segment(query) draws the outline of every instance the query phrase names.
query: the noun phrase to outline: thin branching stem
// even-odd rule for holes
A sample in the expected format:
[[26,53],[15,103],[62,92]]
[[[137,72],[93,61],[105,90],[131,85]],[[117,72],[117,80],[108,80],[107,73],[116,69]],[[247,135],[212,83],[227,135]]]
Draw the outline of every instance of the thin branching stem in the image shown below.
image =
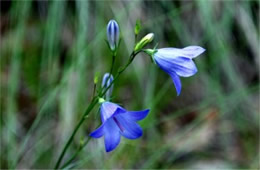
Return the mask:
[[81,118],[77,125],[73,131],[72,135],[70,137],[61,153],[57,162],[55,166],[55,169],[58,169],[61,162],[68,148],[72,142],[74,137],[82,124],[87,117],[88,115],[92,110],[98,102],[98,98],[96,97],[94,97],[87,108],[85,112]]
[[61,168],[62,169],[66,168],[76,157],[81,151],[89,142],[91,138],[89,136],[88,138],[82,145],[81,143],[78,149],[74,154]]
[[104,91],[103,90],[106,86],[108,82],[112,75],[113,70],[115,62],[116,54],[117,53],[113,52],[112,59],[111,68],[110,69],[109,76],[106,80],[105,85],[104,83],[104,87],[101,87],[102,90],[100,91]]
[[[54,169],[58,169],[63,158],[64,157],[67,150],[71,144],[74,138],[74,137],[82,124],[92,110],[96,105],[98,102],[99,97],[103,97],[106,93],[107,91],[113,84],[118,78],[126,69],[132,62],[133,61],[135,57],[138,53],[132,52],[127,63],[123,68],[119,68],[117,73],[113,81],[106,87],[104,91],[100,91],[99,95],[94,97],[91,101],[85,112],[76,126],[62,151],[59,157]],[[78,151],[77,154],[79,153]]]

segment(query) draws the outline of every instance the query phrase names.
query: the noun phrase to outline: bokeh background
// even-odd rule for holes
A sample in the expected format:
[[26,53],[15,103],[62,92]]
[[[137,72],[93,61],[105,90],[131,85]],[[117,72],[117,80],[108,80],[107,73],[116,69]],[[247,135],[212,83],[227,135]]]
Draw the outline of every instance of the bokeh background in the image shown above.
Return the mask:
[[[106,153],[102,139],[92,139],[77,157],[67,168],[106,168],[110,169],[121,168],[222,169],[231,169],[236,168],[255,169],[259,168],[259,29],[259,1],[129,1],[26,1],[1,1],[0,34],[1,47],[0,51],[1,103],[1,168],[53,168],[65,143],[90,101],[93,91],[93,77],[98,71],[101,76],[110,69],[111,55],[106,44],[106,25],[110,19],[114,19],[119,23],[122,39],[116,63],[117,68],[126,63],[134,45],[134,28],[136,20],[140,19],[142,27],[138,40],[151,31],[155,34],[155,39],[148,47],[154,47],[158,42],[158,47],[175,47],[180,48],[191,45],[198,45],[205,48],[206,52],[194,60],[199,70],[195,76],[182,79],[182,94],[177,98],[175,88],[169,76],[152,63],[147,55],[143,54],[138,55],[132,64],[115,84],[112,101],[123,105],[126,109],[133,110],[151,109],[149,116],[141,122],[144,132],[143,137],[137,140],[128,140],[121,137],[121,142],[117,149],[110,153]],[[63,160],[66,161],[75,153],[83,141],[87,139],[88,134],[101,123],[97,106],[84,123]]]

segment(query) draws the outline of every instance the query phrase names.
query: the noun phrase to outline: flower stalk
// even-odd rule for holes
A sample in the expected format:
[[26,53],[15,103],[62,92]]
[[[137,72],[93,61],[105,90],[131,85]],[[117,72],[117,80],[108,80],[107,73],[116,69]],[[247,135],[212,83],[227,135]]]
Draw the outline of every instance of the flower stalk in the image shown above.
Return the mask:
[[[55,166],[55,170],[59,168],[62,161],[77,132],[85,120],[98,103],[101,105],[101,117],[102,125],[90,134],[91,137],[98,138],[104,135],[106,151],[109,152],[115,149],[120,142],[120,137],[123,136],[129,139],[136,139],[142,136],[142,129],[136,122],[143,119],[147,116],[149,109],[138,111],[128,111],[115,103],[109,102],[110,97],[112,93],[114,83],[133,61],[136,55],[143,51],[150,56],[153,63],[157,64],[161,69],[170,75],[177,90],[177,95],[180,95],[181,89],[181,82],[179,77],[189,77],[194,75],[197,71],[196,64],[191,60],[205,51],[202,47],[196,46],[191,46],[181,49],[174,48],[148,49],[143,49],[147,44],[153,41],[154,35],[153,33],[149,33],[138,42],[136,40],[141,28],[140,23],[137,23],[135,29],[135,46],[126,64],[118,69],[114,77],[112,74],[114,69],[115,61],[119,44],[119,26],[115,20],[111,20],[107,26],[107,35],[109,48],[112,53],[112,61],[109,73],[106,73],[103,78],[102,85],[96,94],[97,76],[94,80],[94,89],[93,96],[87,108],[71,134],[60,155]],[[89,138],[83,143],[81,143],[78,149],[75,153],[61,168],[66,168],[76,157],[79,153],[89,142],[90,138]]]
[[105,97],[104,96],[109,89],[114,83],[118,78],[126,69],[132,62],[135,57],[139,52],[137,53],[132,52],[128,61],[125,66],[121,69],[118,69],[116,76],[115,76],[113,81],[103,90],[105,91],[100,91],[100,93],[92,99],[86,110],[82,116],[80,120],[76,126],[67,142],[60,155],[54,169],[58,169],[60,166],[62,160],[65,155],[65,154],[67,150],[71,144],[76,134],[83,123],[89,114],[93,109],[99,101],[99,98]]

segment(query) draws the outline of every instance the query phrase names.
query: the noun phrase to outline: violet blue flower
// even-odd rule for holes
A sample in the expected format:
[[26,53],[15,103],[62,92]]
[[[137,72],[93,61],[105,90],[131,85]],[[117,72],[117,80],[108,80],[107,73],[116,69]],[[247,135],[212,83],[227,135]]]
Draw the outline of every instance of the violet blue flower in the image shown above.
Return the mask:
[[116,21],[114,20],[110,20],[107,26],[107,37],[109,45],[111,50],[114,51],[118,45],[119,41],[119,27]]
[[97,129],[90,134],[91,137],[98,138],[104,136],[104,140],[106,151],[107,152],[109,152],[113,150],[117,147],[120,142],[121,135],[122,136],[126,137],[124,138],[132,139],[136,139],[142,136],[143,132],[142,133],[142,129],[136,122],[143,119],[148,115],[149,111],[149,109],[140,111],[128,111],[118,105],[114,103],[109,102],[102,100],[104,101],[101,105],[101,117],[102,125]]
[[197,69],[195,63],[191,60],[194,58],[203,53],[205,50],[204,48],[197,46],[189,46],[182,49],[174,48],[163,48],[159,49],[154,53],[153,58],[157,65],[164,71],[170,75],[176,88],[177,94],[179,97],[181,90],[181,84],[180,77],[189,77],[194,75],[197,71]]

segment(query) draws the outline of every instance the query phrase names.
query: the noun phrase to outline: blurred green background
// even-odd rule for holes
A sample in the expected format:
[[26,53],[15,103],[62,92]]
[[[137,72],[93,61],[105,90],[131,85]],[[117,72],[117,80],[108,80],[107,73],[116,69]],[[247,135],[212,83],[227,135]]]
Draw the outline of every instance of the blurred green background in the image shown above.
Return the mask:
[[[119,103],[129,110],[151,109],[149,116],[141,122],[144,132],[143,137],[137,140],[128,140],[121,137],[121,142],[117,149],[110,153],[105,153],[103,139],[92,139],[68,168],[121,168],[222,169],[242,168],[249,169],[259,168],[259,34],[259,1],[118,1],[27,1],[1,1],[0,34],[1,47],[0,58],[1,96],[0,100],[1,110],[1,168],[53,168],[65,143],[90,101],[93,90],[93,77],[97,71],[101,76],[110,69],[111,57],[106,44],[106,25],[110,19],[114,19],[119,23],[122,39],[116,63],[117,68],[126,62],[134,46],[134,27],[137,19],[141,19],[142,29],[138,39],[150,32],[155,33],[155,40],[148,46],[152,48],[158,42],[158,47],[175,47],[180,48],[191,45],[198,45],[205,48],[207,52],[195,59],[199,71],[194,77],[182,78],[182,94],[177,98],[175,88],[169,76],[152,63],[147,55],[143,54],[137,56],[133,63],[114,85],[113,102]],[[64,160],[68,160],[75,152],[83,139],[101,123],[97,106],[82,126]]]

